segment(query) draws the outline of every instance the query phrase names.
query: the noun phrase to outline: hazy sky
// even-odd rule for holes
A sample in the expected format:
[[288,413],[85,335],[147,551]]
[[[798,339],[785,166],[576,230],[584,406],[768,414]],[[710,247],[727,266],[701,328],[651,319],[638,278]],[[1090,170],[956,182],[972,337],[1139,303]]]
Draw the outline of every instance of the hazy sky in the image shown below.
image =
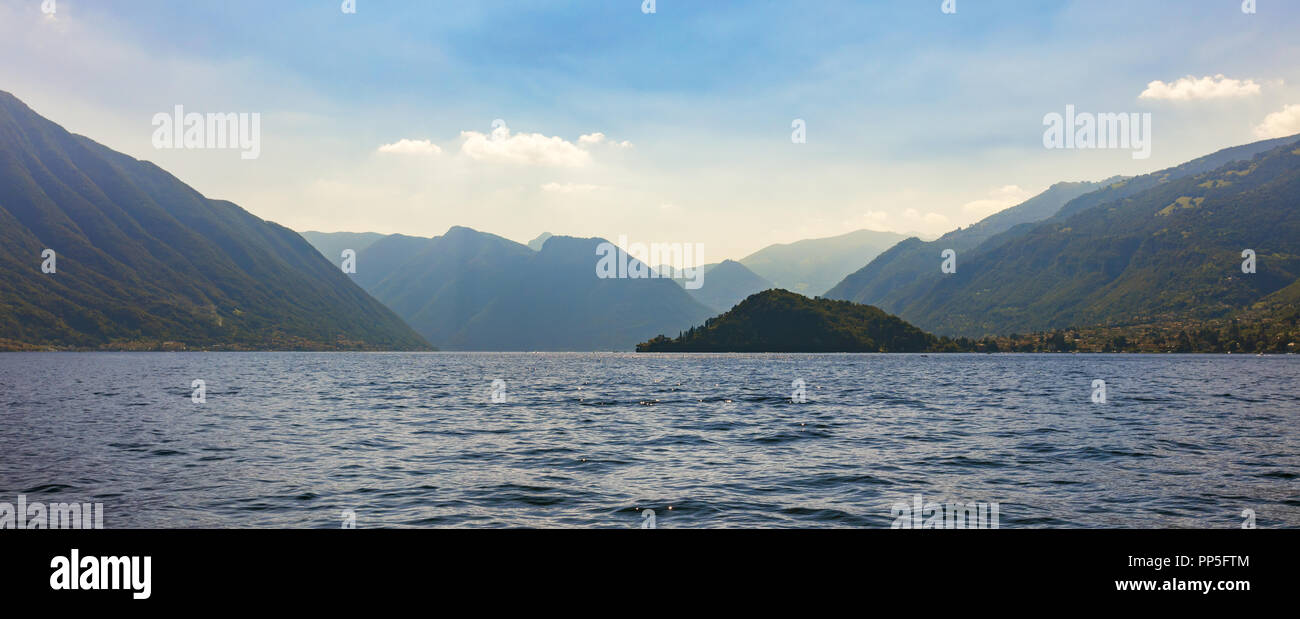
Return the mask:
[[[136,157],[155,162],[210,197],[233,200],[254,214],[299,230],[396,232],[432,236],[460,224],[525,242],[542,232],[646,241],[705,243],[707,261],[740,257],[765,245],[868,228],[936,234],[965,225],[1062,181],[1144,173],[1262,137],[1300,131],[1300,1],[1258,0],[1256,14],[1243,14],[1240,0],[956,0],[956,14],[943,14],[940,0],[767,1],[657,0],[654,14],[642,13],[643,0],[541,1],[356,0],[356,14],[344,14],[340,0],[213,1],[55,0],[53,16],[42,12],[43,0],[0,0],[0,87],[66,128]],[[157,150],[152,144],[154,115],[178,105],[188,112],[253,112],[261,114],[261,157],[245,161],[235,150]],[[1087,112],[1153,114],[1151,158],[1137,161],[1128,150],[1050,150],[1043,148],[1043,117],[1070,105]],[[791,141],[793,120],[806,122],[806,144]]]

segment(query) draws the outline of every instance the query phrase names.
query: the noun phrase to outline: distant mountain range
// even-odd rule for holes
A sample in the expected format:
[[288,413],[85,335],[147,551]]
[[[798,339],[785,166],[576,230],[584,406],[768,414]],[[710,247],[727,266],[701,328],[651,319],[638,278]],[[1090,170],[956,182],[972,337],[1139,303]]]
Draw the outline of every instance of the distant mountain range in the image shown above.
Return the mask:
[[[942,334],[971,337],[1062,328],[1221,318],[1290,292],[1300,271],[1300,137],[1290,137],[1226,149],[1173,168],[1109,184],[1066,202],[1057,213],[1043,221],[1016,225],[958,253],[956,274],[940,274],[942,239],[930,245],[910,241],[890,250],[837,286],[828,297],[875,303],[926,329]],[[1242,274],[1242,254],[1247,248],[1257,252],[1257,274]]]
[[898,233],[866,230],[857,231],[828,238],[809,239],[787,244],[773,244],[738,261],[755,273],[778,287],[809,296],[823,295],[846,276],[869,262],[878,255],[906,237]]
[[[162,349],[422,350],[433,344],[456,350],[630,350],[641,342],[661,350],[868,350],[1122,350],[1282,351],[1294,349],[1300,278],[1300,135],[1234,147],[1156,173],[1097,182],[1061,183],[1013,208],[929,242],[892,233],[868,231],[767,247],[743,259],[704,266],[703,287],[686,286],[684,278],[598,278],[598,239],[542,234],[527,245],[459,226],[436,238],[370,233],[297,233],[253,216],[232,203],[208,199],[164,171],[61,129],[6,93],[0,95],[0,349]],[[941,251],[956,251],[956,273],[940,273]],[[349,277],[340,270],[344,250],[356,251],[356,272]],[[1242,273],[1243,250],[1253,250],[1257,273]]]
[[752,295],[727,312],[685,332],[675,339],[660,335],[637,346],[637,352],[915,352],[937,351],[954,347],[953,343],[933,336],[875,307],[842,301],[810,298],[778,288]]
[[[768,247],[744,259],[705,265],[702,288],[690,289],[678,273],[676,289],[628,285],[633,279],[600,283],[612,302],[626,305],[633,328],[617,331],[614,325],[587,318],[545,335],[519,330],[535,316],[585,317],[589,309],[566,310],[566,301],[551,296],[563,286],[532,286],[543,271],[590,284],[595,251],[558,260],[549,247],[558,238],[566,246],[578,240],[544,234],[532,242],[540,251],[492,235],[456,228],[437,240],[391,235],[364,249],[356,280],[433,342],[453,348],[522,350],[575,349],[627,349],[635,334],[662,335],[698,326],[706,315],[727,313],[743,300],[793,281],[801,290],[816,290],[832,272],[850,272],[824,296],[877,308],[939,335],[966,338],[1227,317],[1251,308],[1252,316],[1285,317],[1299,271],[1295,239],[1297,190],[1290,185],[1295,137],[1233,147],[1154,174],[1094,182],[1061,182],[1021,204],[929,242],[909,237],[880,254],[879,249],[903,235],[867,231]],[[1255,248],[1264,267],[1250,278],[1233,274],[1242,250]],[[1290,327],[1281,322],[1277,328],[1252,331],[1243,346],[1264,342],[1274,348]],[[984,341],[982,350],[1040,345],[1017,337]],[[942,251],[955,250],[957,272],[941,273]],[[1162,339],[1154,336],[1116,339],[1140,342],[1144,349],[1160,348]],[[1088,337],[1116,347],[1107,332],[1091,331]],[[510,277],[531,268],[540,274],[525,281]],[[521,321],[512,308],[538,308]],[[460,235],[471,235],[478,243],[450,242]],[[1216,324],[1225,334],[1238,332]],[[580,286],[573,294],[591,294]]]
[[[704,274],[699,287],[693,288],[685,285],[690,278],[677,274],[673,280],[683,286],[688,294],[697,301],[717,313],[723,312],[755,293],[774,288],[774,284],[758,275],[740,263],[732,260],[726,260],[722,262],[710,264],[700,267]],[[655,269],[659,273],[674,276],[673,268],[662,266]]]
[[[430,347],[396,315],[347,279],[337,264],[325,259],[294,231],[256,217],[230,202],[208,199],[153,164],[123,155],[42,118],[9,93],[0,92],[0,287],[0,348],[167,349],[191,348],[325,350],[338,349],[422,350]],[[52,273],[44,272],[43,252],[53,250]]]
[[596,272],[598,240],[549,235],[538,251],[501,237],[459,226],[438,237],[426,238],[392,235],[379,240],[358,253],[355,281],[401,316],[422,335],[440,347],[455,350],[583,351],[590,350],[632,350],[637,343],[662,332],[674,332],[705,320],[714,311],[697,301],[670,278],[600,279]]
[[326,233],[312,231],[300,232],[304,238],[315,247],[329,260],[334,263],[340,263],[343,251],[348,249],[359,252],[387,235],[379,233],[368,232],[356,233],[348,232]]

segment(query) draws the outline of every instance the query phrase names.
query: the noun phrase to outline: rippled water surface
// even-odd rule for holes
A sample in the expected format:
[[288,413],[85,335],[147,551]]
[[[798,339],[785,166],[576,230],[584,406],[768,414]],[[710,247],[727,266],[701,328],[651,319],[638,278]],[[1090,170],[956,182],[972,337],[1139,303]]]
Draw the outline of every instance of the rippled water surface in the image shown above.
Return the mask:
[[[339,527],[343,510],[353,510],[357,527],[638,527],[642,508],[655,508],[659,527],[889,527],[891,505],[922,493],[927,501],[998,502],[1001,527],[1240,527],[1243,509],[1254,509],[1259,527],[1300,527],[1300,357],[1120,355],[771,355],[226,353],[0,354],[0,501],[102,502],[106,527]],[[1090,402],[1094,378],[1107,381],[1107,404]],[[795,378],[807,382],[807,403],[790,402]],[[191,402],[193,379],[206,381],[206,404]],[[505,403],[491,402],[492,381],[505,380]]]

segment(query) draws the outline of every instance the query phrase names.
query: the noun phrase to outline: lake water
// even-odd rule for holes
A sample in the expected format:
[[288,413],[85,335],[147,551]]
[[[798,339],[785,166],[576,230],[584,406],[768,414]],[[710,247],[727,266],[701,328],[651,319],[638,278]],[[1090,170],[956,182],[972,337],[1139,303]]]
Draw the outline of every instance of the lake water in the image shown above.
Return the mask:
[[[1300,357],[1132,355],[710,355],[428,353],[38,353],[0,355],[0,502],[103,502],[105,527],[339,527],[347,509],[358,527],[639,527],[642,509],[655,509],[659,528],[744,527],[890,527],[892,506],[921,494],[926,502],[998,502],[1000,527],[1240,527],[1249,508],[1259,527],[1300,527]],[[1105,380],[1107,403],[1092,403],[1093,380]],[[805,381],[807,403],[791,402],[796,378]],[[196,378],[205,382],[206,403],[192,402]]]

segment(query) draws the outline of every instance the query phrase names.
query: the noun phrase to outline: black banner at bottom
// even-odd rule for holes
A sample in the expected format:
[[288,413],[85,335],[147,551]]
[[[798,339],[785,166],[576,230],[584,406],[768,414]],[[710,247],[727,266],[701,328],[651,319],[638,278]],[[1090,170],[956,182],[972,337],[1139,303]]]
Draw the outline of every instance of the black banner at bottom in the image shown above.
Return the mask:
[[653,594],[655,608],[676,598],[725,595],[730,603],[759,607],[812,596],[821,601],[908,596],[994,603],[1048,597],[1117,604],[1231,605],[1283,599],[1294,588],[1297,530],[1125,530],[1115,531],[1007,530],[991,531],[704,531],[659,529],[618,531],[304,530],[102,530],[0,531],[0,588],[9,602],[189,609],[196,604],[259,604],[268,600],[310,607],[352,601],[470,601],[483,605],[529,605],[529,600],[583,604],[587,592]]

